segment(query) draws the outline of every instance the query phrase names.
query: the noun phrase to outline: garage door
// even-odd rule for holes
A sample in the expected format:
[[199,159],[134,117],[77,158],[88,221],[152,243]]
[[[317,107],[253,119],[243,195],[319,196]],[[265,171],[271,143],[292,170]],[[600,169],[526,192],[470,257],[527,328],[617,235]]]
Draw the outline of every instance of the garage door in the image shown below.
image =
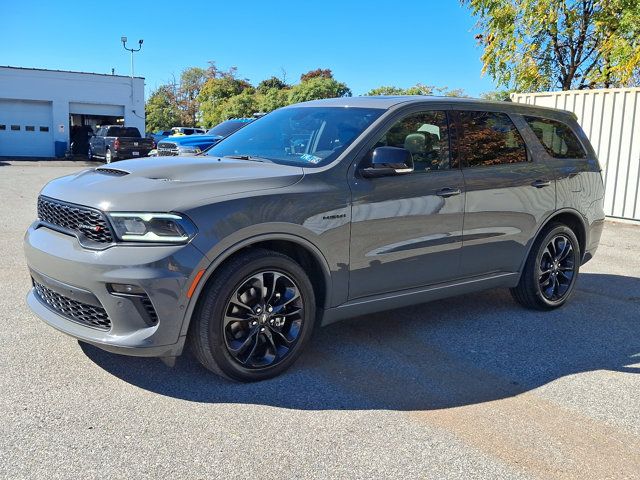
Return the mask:
[[42,102],[0,99],[0,156],[21,156],[50,157],[54,156],[54,149],[52,115],[52,102]]

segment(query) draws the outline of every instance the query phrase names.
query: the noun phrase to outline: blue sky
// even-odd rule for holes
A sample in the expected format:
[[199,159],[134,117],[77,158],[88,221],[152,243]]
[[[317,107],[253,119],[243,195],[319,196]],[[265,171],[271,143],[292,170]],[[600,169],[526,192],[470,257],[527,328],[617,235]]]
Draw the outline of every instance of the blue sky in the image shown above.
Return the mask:
[[110,73],[113,66],[118,74],[129,75],[129,54],[122,49],[120,37],[125,34],[135,46],[139,37],[144,39],[143,49],[135,58],[135,74],[146,77],[146,94],[188,66],[205,66],[213,59],[221,69],[237,65],[239,75],[255,83],[272,75],[280,76],[284,67],[288,83],[296,83],[301,73],[320,67],[332,69],[336,78],[348,84],[356,96],[383,84],[406,87],[419,83],[465,89],[472,97],[496,88],[490,78],[481,76],[480,50],[475,43],[473,31],[474,19],[458,0],[410,0],[351,2],[347,0],[293,1],[201,1],[145,2],[37,1],[21,0],[3,2],[0,35],[0,65]]

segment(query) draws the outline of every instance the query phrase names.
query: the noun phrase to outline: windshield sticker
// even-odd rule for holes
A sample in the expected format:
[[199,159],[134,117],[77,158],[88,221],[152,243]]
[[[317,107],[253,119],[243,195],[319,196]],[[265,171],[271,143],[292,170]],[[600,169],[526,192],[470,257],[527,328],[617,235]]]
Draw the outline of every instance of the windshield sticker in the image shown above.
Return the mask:
[[314,155],[308,154],[302,154],[300,158],[310,163],[315,164],[319,163],[322,159],[323,158]]

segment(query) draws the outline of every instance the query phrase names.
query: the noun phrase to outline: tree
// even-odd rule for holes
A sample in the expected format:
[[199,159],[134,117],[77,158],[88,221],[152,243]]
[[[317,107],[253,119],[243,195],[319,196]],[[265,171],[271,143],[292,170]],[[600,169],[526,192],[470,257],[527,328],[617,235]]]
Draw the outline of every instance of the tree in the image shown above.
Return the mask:
[[289,88],[290,86],[280,79],[274,76],[269,78],[261,81],[256,88],[257,92],[264,94],[271,89],[280,90]]
[[181,113],[182,119],[181,123],[185,126],[196,126],[198,123],[198,118],[199,104],[198,97],[207,79],[208,73],[206,69],[195,67],[184,69],[181,74],[180,79],[180,85],[178,89],[178,103]]
[[479,18],[477,26],[480,31],[476,38],[484,50],[482,56],[483,70],[502,86],[522,91],[547,90],[557,88],[564,90],[600,87],[626,86],[636,84],[640,63],[640,0],[460,0]]
[[333,75],[331,69],[322,69],[318,68],[318,69],[310,71],[301,75],[300,81],[303,82],[316,78],[333,79]]
[[292,87],[289,94],[289,103],[295,103],[319,99],[342,97],[347,96],[351,96],[351,91],[345,83],[339,82],[332,78],[318,76],[304,81]]
[[160,130],[166,130],[180,123],[180,112],[177,103],[175,88],[171,85],[163,85],[150,94],[145,106],[146,118],[146,131],[154,132]]
[[258,109],[260,112],[267,113],[279,108],[283,107],[289,104],[289,96],[290,92],[289,89],[281,89],[271,88],[258,97]]
[[498,101],[511,101],[510,95],[515,92],[512,90],[497,90],[493,91],[485,92],[480,95],[480,98],[487,100]]
[[205,83],[200,92],[198,98],[201,121],[205,127],[210,127],[228,118],[226,111],[226,101],[231,98],[241,94],[246,91],[250,94],[254,94],[255,90],[247,80],[236,78],[236,73],[234,67],[227,72],[215,71]]
[[451,90],[447,87],[436,87],[419,83],[409,88],[404,88],[392,86],[384,86],[375,88],[366,93],[367,96],[386,95],[435,95],[455,97],[467,97],[467,96],[463,89],[455,89]]

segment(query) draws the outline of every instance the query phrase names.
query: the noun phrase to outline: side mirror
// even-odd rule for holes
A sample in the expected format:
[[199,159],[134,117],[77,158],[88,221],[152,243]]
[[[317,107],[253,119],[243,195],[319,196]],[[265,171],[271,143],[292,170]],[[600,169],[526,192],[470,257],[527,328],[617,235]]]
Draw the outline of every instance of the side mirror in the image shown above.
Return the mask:
[[386,176],[402,175],[414,172],[414,166],[411,152],[403,148],[384,146],[373,150],[371,158],[371,165],[361,170],[362,177],[370,178]]

